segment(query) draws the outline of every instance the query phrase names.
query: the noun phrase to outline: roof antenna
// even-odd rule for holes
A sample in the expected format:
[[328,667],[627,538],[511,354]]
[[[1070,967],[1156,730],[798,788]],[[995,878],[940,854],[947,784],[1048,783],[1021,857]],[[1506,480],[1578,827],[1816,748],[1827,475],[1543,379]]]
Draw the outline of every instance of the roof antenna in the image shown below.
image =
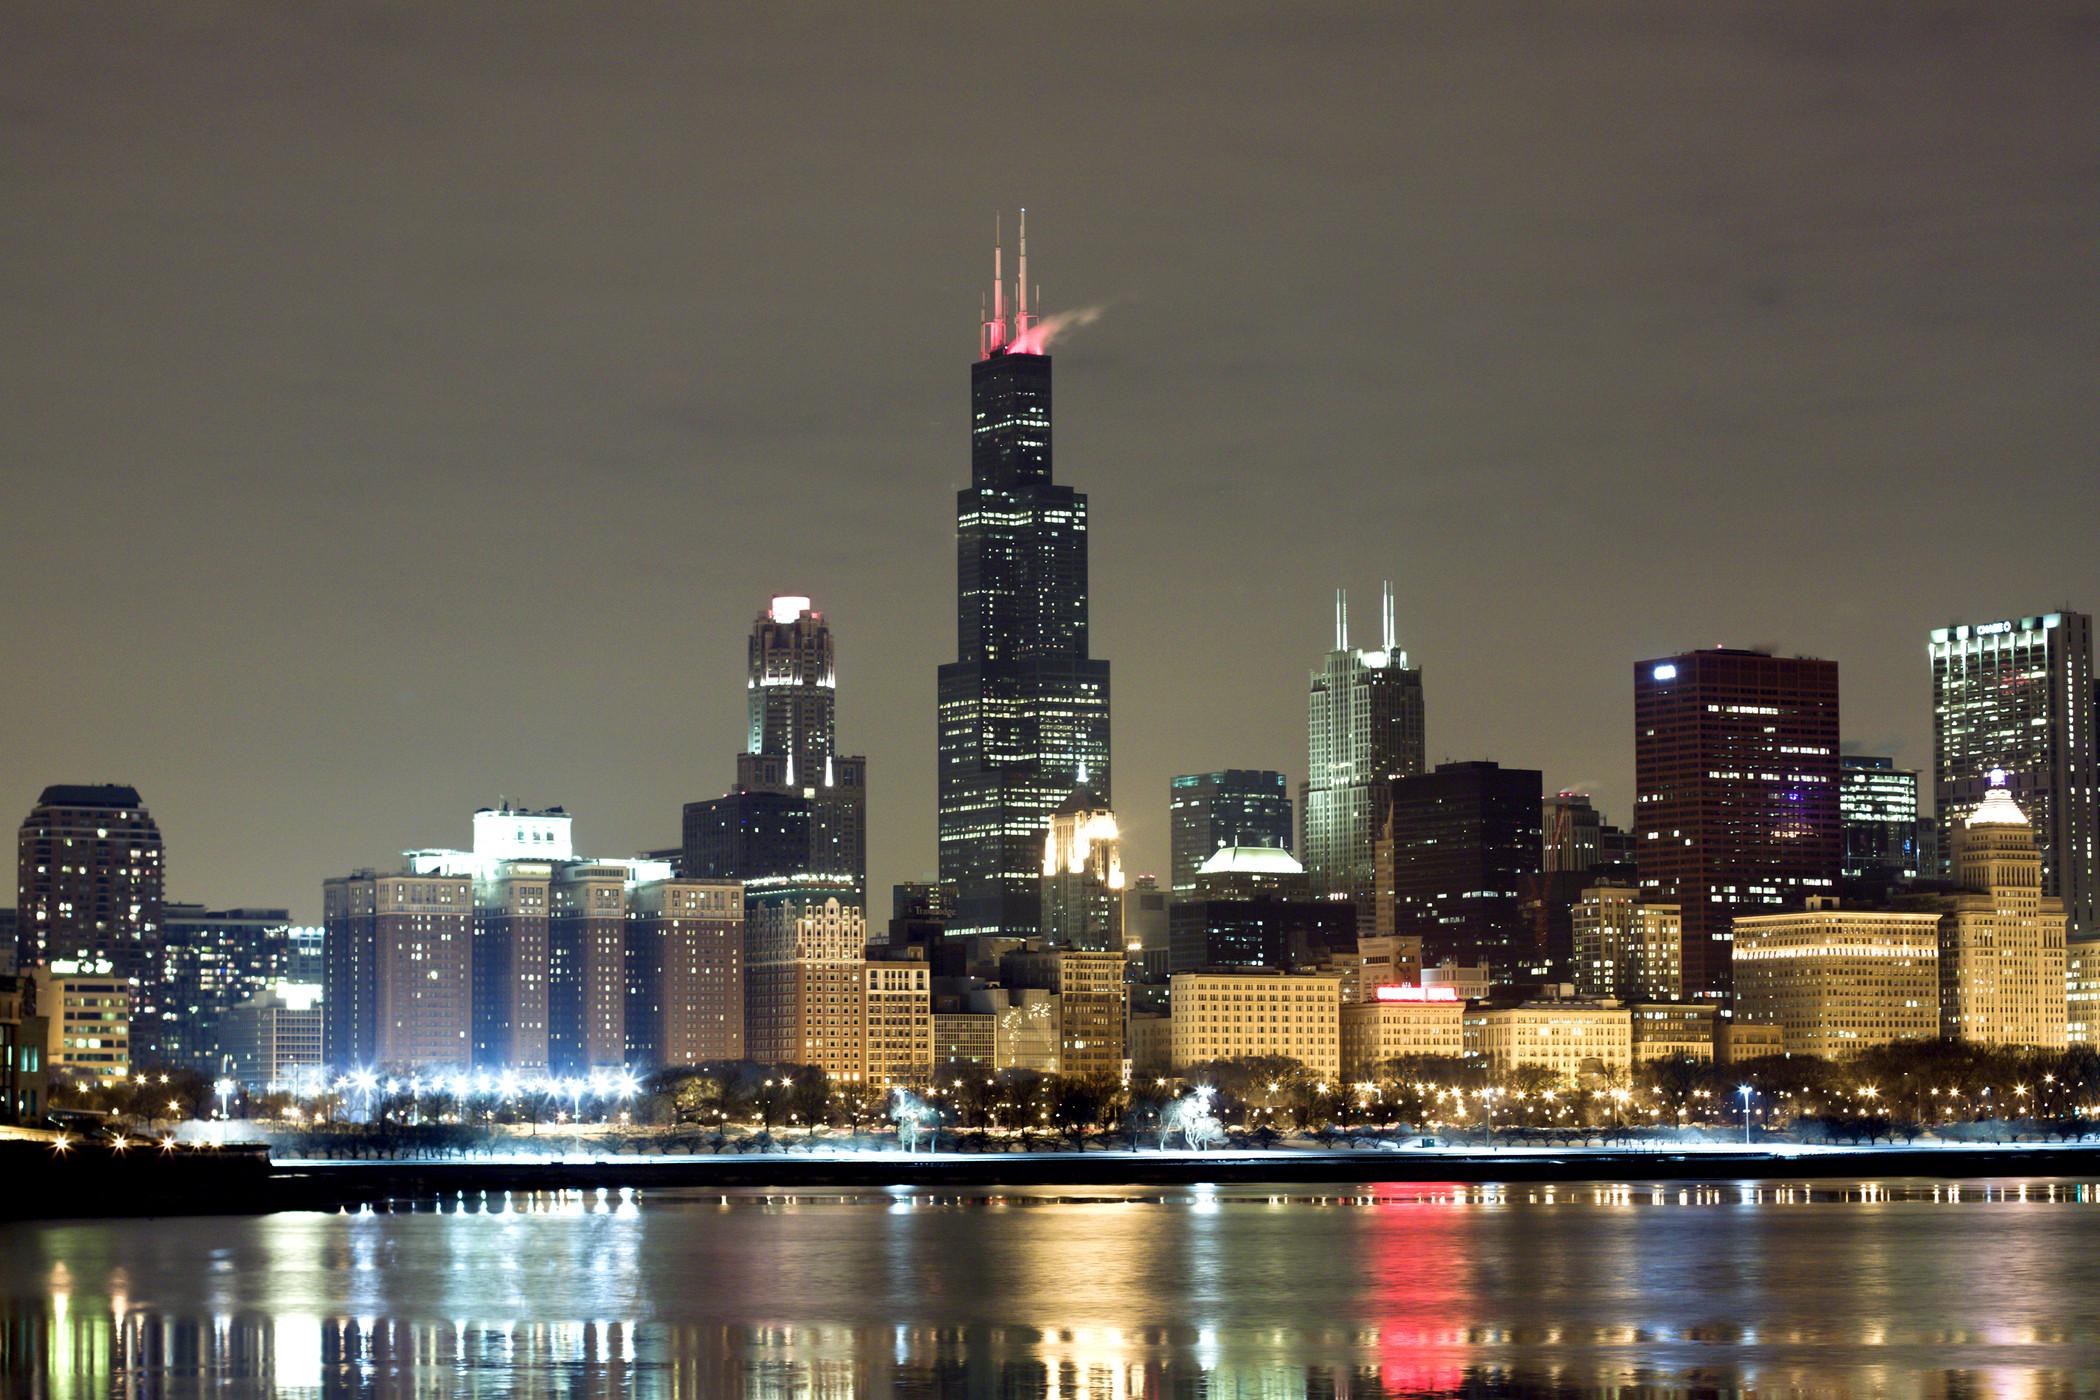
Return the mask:
[[1396,650],[1396,622],[1395,601],[1391,580],[1386,580],[1383,585],[1382,609],[1383,631],[1383,649],[1390,654]]
[[1000,215],[995,212],[994,280],[991,317],[983,323],[982,350],[984,359],[1002,349],[1007,340],[1006,327],[1005,291],[1003,275],[1003,223]]
[[1032,320],[1029,311],[1029,290],[1026,233],[1026,210],[1023,206],[1019,214],[1018,257],[1016,290],[1017,304],[1014,320],[1014,338],[1024,351],[1029,350],[1025,340]]
[[1335,635],[1337,651],[1346,651],[1348,647],[1348,636],[1346,590],[1338,588],[1336,594],[1336,610]]

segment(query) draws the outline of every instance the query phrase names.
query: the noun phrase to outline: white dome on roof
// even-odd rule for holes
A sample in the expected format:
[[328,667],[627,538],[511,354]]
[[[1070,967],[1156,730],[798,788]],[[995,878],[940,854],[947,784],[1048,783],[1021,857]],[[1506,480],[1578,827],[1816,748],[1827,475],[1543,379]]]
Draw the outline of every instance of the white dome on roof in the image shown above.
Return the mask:
[[1304,873],[1303,865],[1286,850],[1280,848],[1256,846],[1226,846],[1218,849],[1199,867],[1197,874],[1244,873],[1262,875],[1295,875]]
[[1966,825],[1972,827],[1983,825],[2029,825],[2029,819],[2014,800],[2008,789],[2002,786],[1994,786],[1987,790],[1983,803],[1967,818]]

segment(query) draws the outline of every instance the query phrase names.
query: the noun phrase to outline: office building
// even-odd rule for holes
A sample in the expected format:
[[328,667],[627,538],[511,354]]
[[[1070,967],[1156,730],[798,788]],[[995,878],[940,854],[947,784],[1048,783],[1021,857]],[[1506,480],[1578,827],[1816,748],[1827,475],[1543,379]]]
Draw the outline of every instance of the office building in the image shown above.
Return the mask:
[[1130,881],[1123,892],[1122,905],[1123,947],[1130,960],[1142,973],[1145,979],[1163,979],[1168,971],[1171,951],[1171,901],[1167,891],[1160,888],[1154,875],[1140,875]]
[[133,787],[115,785],[56,785],[45,788],[18,831],[17,965],[24,970],[62,959],[76,964],[108,962],[118,976],[138,981],[139,1010],[152,1013],[160,977],[164,852],[160,831]]
[[1644,899],[1679,905],[1684,929],[1683,977],[1687,999],[1725,1001],[1729,995],[1731,923],[1737,918],[1803,907],[1808,897],[1834,893],[1842,854],[1838,800],[1839,693],[1837,663],[1748,650],[1714,649],[1643,661],[1635,672],[1636,856]]
[[1719,1008],[1710,1002],[1636,1002],[1629,1004],[1632,1057],[1636,1064],[1661,1060],[1711,1061],[1715,1058]]
[[1342,1066],[1349,1075],[1369,1073],[1391,1060],[1425,1057],[1459,1059],[1464,1053],[1464,1004],[1451,988],[1427,989],[1415,984],[1389,983],[1371,987],[1368,1000],[1345,1000],[1340,1009]]
[[208,909],[202,905],[168,902],[163,905],[161,978],[150,1012],[133,1016],[133,1059],[141,1065],[187,1068],[215,1076],[226,1069],[230,1050],[222,1041],[222,1023],[233,1008],[260,997],[269,986],[278,982],[321,981],[306,934],[296,934],[288,910],[267,908]]
[[2066,950],[2067,1044],[2100,1047],[2100,937],[2068,940]]
[[1585,793],[1564,790],[1541,800],[1542,870],[1547,873],[1565,872],[1586,873],[1603,863],[1602,816]]
[[737,882],[674,878],[638,884],[627,895],[625,1034],[627,1064],[642,1068],[670,1068],[745,1059],[745,906],[742,888]]
[[1177,972],[1207,968],[1262,967],[1277,969],[1315,965],[1354,951],[1357,944],[1357,909],[1345,901],[1312,898],[1309,874],[1287,850],[1267,846],[1247,847],[1229,846],[1213,852],[1200,868],[1189,896],[1177,900],[1169,912],[1170,969]]
[[1315,1074],[1338,1076],[1341,1070],[1341,977],[1331,973],[1285,973],[1263,969],[1226,972],[1182,972],[1171,977],[1171,1059],[1174,1072],[1186,1072],[1216,1061],[1278,1056],[1298,1061]]
[[1940,934],[1938,913],[1840,907],[1835,900],[1818,897],[1804,911],[1740,917],[1735,921],[1733,946],[1736,1023],[1779,1026],[1785,1052],[1838,1059],[1897,1040],[1935,1039],[1939,1034]]
[[2060,900],[2073,933],[2100,932],[2095,903],[2099,899],[2100,769],[2096,769],[2096,716],[2092,618],[2082,613],[2059,612],[1934,629],[1929,640],[1935,739],[1934,804],[1942,831],[1958,831],[1962,820],[1985,800],[1994,772],[2003,773],[2011,796],[2031,820],[2042,863],[2042,893]]
[[1089,655],[1088,502],[1085,495],[1052,480],[1052,364],[1038,319],[1029,309],[1024,226],[1014,310],[1009,320],[1006,283],[995,251],[994,298],[971,376],[971,482],[957,497],[957,660],[940,666],[938,685],[938,826],[940,877],[957,885],[956,933],[1032,937],[1041,925],[1041,854],[1050,816],[1076,788],[1087,788],[1111,802],[1109,663]]
[[1056,949],[1010,951],[1000,961],[1002,983],[1015,992],[1030,988],[1055,995],[1058,1020],[1058,1071],[1067,1075],[1105,1079],[1121,1077],[1125,1055],[1125,1036],[1129,1005],[1126,958],[1120,950],[1102,952]]
[[922,958],[901,958],[866,961],[863,974],[864,1042],[864,1083],[875,1089],[898,1087],[923,1088],[929,1084],[937,1061],[930,993],[930,968]]
[[1918,771],[1898,768],[1889,757],[1845,754],[1840,757],[1839,807],[1842,830],[1841,874],[1845,879],[1888,883],[1919,878],[1922,868],[1919,848]]
[[323,986],[279,981],[269,985],[253,997],[227,1010],[222,1033],[225,1063],[223,1072],[254,1090],[281,1087],[308,1090],[325,1082]]
[[1682,999],[1682,918],[1677,905],[1644,902],[1632,886],[1598,885],[1584,889],[1571,911],[1573,981],[1578,993],[1628,1002],[1673,1002]]
[[1625,1074],[1632,1066],[1632,1025],[1628,1008],[1608,999],[1548,996],[1513,1006],[1481,1008],[1470,1013],[1479,1039],[1479,1050],[1494,1073],[1503,1074],[1527,1066],[1543,1068],[1564,1084],[1572,1086]]
[[1299,856],[1310,875],[1315,895],[1347,898],[1368,912],[1375,902],[1375,848],[1386,819],[1387,786],[1393,779],[1419,774],[1424,770],[1425,736],[1423,676],[1398,646],[1394,601],[1389,583],[1382,592],[1382,645],[1369,651],[1350,645],[1346,593],[1337,595],[1334,648],[1311,675],[1308,699],[1308,768],[1301,790]]
[[837,675],[831,629],[807,596],[777,596],[755,620],[747,649],[747,748],[736,760],[736,787],[723,797],[685,805],[681,873],[692,878],[741,881],[749,903],[785,900],[807,903],[832,897],[866,908],[866,758],[838,753],[836,734]]
[[404,1071],[465,1067],[470,1061],[472,1008],[470,963],[474,918],[473,878],[434,874],[383,874],[366,870],[324,882],[323,901],[327,948],[323,1019],[326,1063],[341,1072],[364,1068]]
[[132,981],[118,972],[109,960],[83,961],[59,958],[33,970],[35,1007],[46,1023],[45,1063],[48,1075],[113,1084],[131,1075],[130,1028],[134,1006]]
[[2003,785],[1986,787],[1984,799],[1953,827],[1953,878],[1963,891],[1948,898],[1940,921],[1939,994],[1941,1029],[1945,1037],[1985,1045],[2061,1049],[2067,1039],[2066,918],[2061,900],[2044,893],[2042,856],[2030,821],[2011,795],[2009,775]]
[[817,904],[790,900],[747,905],[745,1028],[746,1056],[760,1064],[819,1067],[838,1083],[858,1085],[865,1075],[866,923],[860,908],[831,898]]
[[995,1051],[995,1015],[985,1012],[959,1011],[955,1012],[933,1012],[931,1018],[934,1047],[934,1073],[937,1080],[951,1081],[960,1074],[983,1075],[992,1071]]
[[1192,894],[1198,869],[1215,851],[1228,846],[1291,849],[1293,836],[1293,808],[1284,773],[1270,770],[1227,769],[1208,773],[1180,775],[1171,779],[1169,809],[1171,853],[1170,888],[1176,898]]
[[919,881],[895,884],[892,888],[892,913],[888,928],[888,942],[894,948],[937,945],[944,939],[955,912],[955,889],[952,884],[936,881]]
[[1433,772],[1400,778],[1390,783],[1388,817],[1376,851],[1378,908],[1391,907],[1391,925],[1381,922],[1378,931],[1421,938],[1426,962],[1452,958],[1488,964],[1499,982],[1514,982],[1531,940],[1521,905],[1522,881],[1538,873],[1541,856],[1541,775],[1537,770],[1504,768],[1490,761],[1441,764]]
[[1041,860],[1040,934],[1052,946],[1123,951],[1122,909],[1125,881],[1121,861],[1120,833],[1115,814],[1097,794],[1082,789],[1073,793],[1051,814]]

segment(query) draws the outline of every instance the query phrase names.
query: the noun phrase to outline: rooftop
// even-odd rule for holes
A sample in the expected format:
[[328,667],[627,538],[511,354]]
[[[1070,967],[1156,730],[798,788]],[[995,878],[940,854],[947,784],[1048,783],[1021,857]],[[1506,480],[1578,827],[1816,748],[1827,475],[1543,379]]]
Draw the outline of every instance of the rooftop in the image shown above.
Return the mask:
[[1224,846],[1215,851],[1198,869],[1198,875],[1230,873],[1281,875],[1304,874],[1304,867],[1289,851],[1274,847],[1252,846]]

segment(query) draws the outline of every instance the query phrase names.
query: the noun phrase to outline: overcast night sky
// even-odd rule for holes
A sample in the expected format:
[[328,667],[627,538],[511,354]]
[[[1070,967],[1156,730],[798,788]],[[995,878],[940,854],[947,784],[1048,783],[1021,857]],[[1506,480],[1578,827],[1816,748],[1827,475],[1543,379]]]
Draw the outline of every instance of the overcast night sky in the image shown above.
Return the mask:
[[1050,309],[1108,308],[1057,346],[1057,477],[1091,494],[1094,651],[1114,664],[1116,792],[1136,869],[1164,871],[1166,778],[1211,766],[1304,768],[1304,690],[1344,584],[1366,638],[1381,577],[1396,580],[1402,642],[1425,668],[1431,759],[1490,757],[1596,793],[1612,821],[1630,818],[1632,662],[1704,644],[1765,645],[1838,659],[1848,741],[1928,764],[1927,629],[2060,606],[2100,609],[2094,450],[2100,438],[2100,10],[2090,6],[1214,6],[1097,14],[1067,7],[572,7],[447,5],[10,5],[0,15],[0,589],[0,789],[18,821],[49,782],[133,782],[167,836],[170,898],[318,909],[321,880],[419,845],[465,845],[471,809],[500,799],[569,806],[593,855],[674,844],[682,801],[723,792],[742,741],[744,637],[769,595],[810,593],[836,629],[842,746],[871,756],[871,913],[886,917],[889,883],[934,869],[934,668],[954,656],[954,491],[967,480],[967,390],[996,210],[1029,206],[1032,263]]

